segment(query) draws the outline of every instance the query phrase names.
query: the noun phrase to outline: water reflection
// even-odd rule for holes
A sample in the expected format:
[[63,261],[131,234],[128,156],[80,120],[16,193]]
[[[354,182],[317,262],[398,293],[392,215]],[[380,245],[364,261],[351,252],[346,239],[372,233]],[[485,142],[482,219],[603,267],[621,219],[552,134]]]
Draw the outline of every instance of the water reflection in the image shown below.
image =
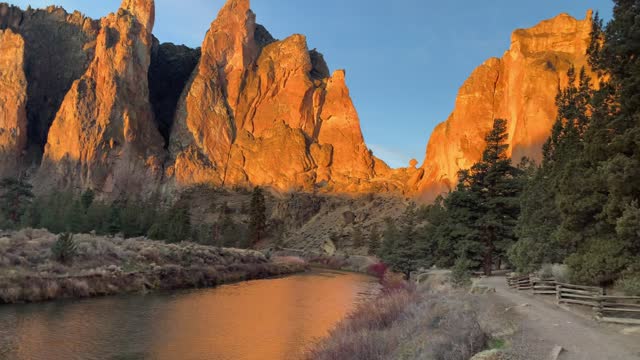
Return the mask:
[[279,279],[255,281],[220,287],[215,289],[182,292],[171,295],[157,295],[117,297],[70,302],[13,306],[0,306],[0,358],[22,360],[112,359],[207,360],[300,359],[305,348],[323,336],[359,302],[371,296],[378,289],[374,281],[362,275],[322,271]]

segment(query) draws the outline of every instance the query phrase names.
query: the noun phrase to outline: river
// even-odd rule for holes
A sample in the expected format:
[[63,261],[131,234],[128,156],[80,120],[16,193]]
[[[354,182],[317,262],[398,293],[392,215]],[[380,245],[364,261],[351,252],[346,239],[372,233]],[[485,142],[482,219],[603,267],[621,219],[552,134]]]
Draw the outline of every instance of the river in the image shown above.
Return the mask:
[[22,305],[0,305],[0,359],[23,360],[104,360],[172,359],[187,360],[285,360],[302,358],[305,350],[319,339],[326,336],[332,328],[361,302],[373,297],[379,287],[373,279],[359,274],[315,270],[308,273],[275,279],[252,281],[206,289],[160,294],[137,295]]

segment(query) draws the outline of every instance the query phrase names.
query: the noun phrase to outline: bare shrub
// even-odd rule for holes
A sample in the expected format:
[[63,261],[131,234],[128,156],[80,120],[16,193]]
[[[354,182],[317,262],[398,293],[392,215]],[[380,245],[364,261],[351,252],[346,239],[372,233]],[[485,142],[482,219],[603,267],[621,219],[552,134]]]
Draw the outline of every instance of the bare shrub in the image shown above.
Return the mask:
[[553,277],[556,281],[565,283],[569,282],[570,275],[569,274],[570,272],[568,266],[563,264],[553,264],[551,267],[551,271],[553,275]]
[[429,286],[422,286],[416,290],[401,290],[382,293],[380,297],[369,303],[360,306],[357,311],[339,324],[329,337],[321,342],[308,353],[308,359],[321,360],[333,360],[422,359],[467,360],[485,347],[487,338],[478,321],[478,314],[473,310],[476,306],[466,292],[441,288],[436,292],[430,290]]
[[627,275],[620,279],[615,283],[615,288],[623,293],[628,296],[640,296],[640,274],[634,274],[632,275]]

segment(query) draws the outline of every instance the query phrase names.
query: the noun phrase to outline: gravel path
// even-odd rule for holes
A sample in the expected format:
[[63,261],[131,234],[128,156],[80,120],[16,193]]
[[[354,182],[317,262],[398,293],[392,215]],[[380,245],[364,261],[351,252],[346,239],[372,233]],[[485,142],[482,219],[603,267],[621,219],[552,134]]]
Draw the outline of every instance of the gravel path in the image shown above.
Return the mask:
[[[640,329],[626,328],[621,326],[600,324],[593,320],[562,308],[554,303],[552,299],[545,299],[539,296],[535,297],[527,293],[515,291],[508,288],[504,277],[493,277],[480,280],[478,284],[495,288],[496,292],[489,295],[491,301],[497,309],[507,315],[504,320],[515,324],[513,335],[507,336],[513,358],[519,360],[548,360],[555,346],[561,346],[564,350],[559,356],[558,360],[627,360],[640,359]],[[631,334],[624,334],[622,330],[631,331]]]

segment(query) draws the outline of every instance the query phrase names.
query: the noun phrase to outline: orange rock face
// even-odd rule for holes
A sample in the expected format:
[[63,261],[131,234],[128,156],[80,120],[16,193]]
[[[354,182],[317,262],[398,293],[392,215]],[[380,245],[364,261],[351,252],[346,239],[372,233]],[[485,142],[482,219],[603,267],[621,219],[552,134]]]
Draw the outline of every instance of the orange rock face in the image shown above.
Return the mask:
[[0,30],[0,177],[17,175],[19,168],[19,161],[22,156],[27,144],[27,118],[26,113],[27,91],[27,83],[24,71],[24,41],[21,36],[9,30]]
[[335,190],[356,191],[366,188],[368,181],[376,176],[374,159],[364,142],[357,113],[350,98],[343,71],[337,71],[332,77],[320,53],[308,49],[304,35],[294,35],[282,41],[275,41],[262,26],[257,25],[248,0],[229,0],[212,24],[202,46],[202,57],[179,103],[170,145],[171,156],[174,160],[168,171],[168,176],[174,176],[178,186],[186,186],[201,183],[232,186],[267,185],[282,189],[311,189],[328,185]]
[[460,90],[454,111],[446,122],[434,129],[422,168],[413,159],[407,168],[392,169],[371,154],[364,141],[357,112],[350,97],[344,70],[331,73],[321,53],[308,49],[305,36],[295,35],[277,41],[257,22],[248,0],[228,0],[209,29],[200,50],[156,42],[151,35],[155,19],[154,0],[123,0],[120,10],[98,21],[54,7],[25,11],[0,3],[0,52],[0,175],[37,162],[44,147],[44,154],[36,182],[42,189],[54,186],[78,189],[91,188],[109,195],[145,193],[167,184],[169,189],[201,184],[232,187],[262,185],[284,190],[343,192],[391,191],[417,194],[428,200],[456,185],[458,170],[469,167],[480,158],[485,136],[495,117],[508,119],[512,158],[517,160],[524,155],[538,159],[557,112],[554,102],[558,87],[567,85],[566,70],[572,65],[585,66],[592,17],[579,21],[565,14],[528,29],[514,31],[511,48],[499,59],[490,59],[476,69]]
[[95,56],[84,75],[71,86],[50,129],[41,170],[41,179],[54,180],[58,185],[91,188],[108,193],[119,191],[134,193],[155,185],[162,172],[162,151],[163,141],[154,122],[150,103],[147,77],[150,61],[150,51],[152,43],[153,0],[133,1],[125,0],[118,12],[102,19],[95,49]]
[[28,143],[31,152],[40,157],[46,141],[49,128],[66,94],[74,81],[78,79],[86,70],[93,57],[99,22],[88,18],[78,12],[68,13],[62,8],[50,6],[45,9],[29,9],[24,11],[16,7],[0,3],[0,29],[10,29],[14,32],[21,35],[25,42],[24,66],[26,78],[28,83],[27,92]]
[[421,179],[416,182],[418,193],[427,201],[455,186],[459,169],[469,168],[480,159],[484,146],[484,136],[490,129],[495,118],[508,119],[510,152],[514,161],[519,161],[524,155],[538,161],[541,157],[541,147],[548,137],[557,113],[555,102],[558,86],[567,86],[566,72],[572,64],[578,68],[587,65],[586,51],[589,43],[591,27],[591,14],[589,11],[585,20],[577,20],[566,14],[544,21],[532,28],[517,30],[512,35],[511,47],[501,59],[491,58],[474,71],[459,91],[454,111],[446,122],[437,126],[430,139],[423,167],[424,173]]

